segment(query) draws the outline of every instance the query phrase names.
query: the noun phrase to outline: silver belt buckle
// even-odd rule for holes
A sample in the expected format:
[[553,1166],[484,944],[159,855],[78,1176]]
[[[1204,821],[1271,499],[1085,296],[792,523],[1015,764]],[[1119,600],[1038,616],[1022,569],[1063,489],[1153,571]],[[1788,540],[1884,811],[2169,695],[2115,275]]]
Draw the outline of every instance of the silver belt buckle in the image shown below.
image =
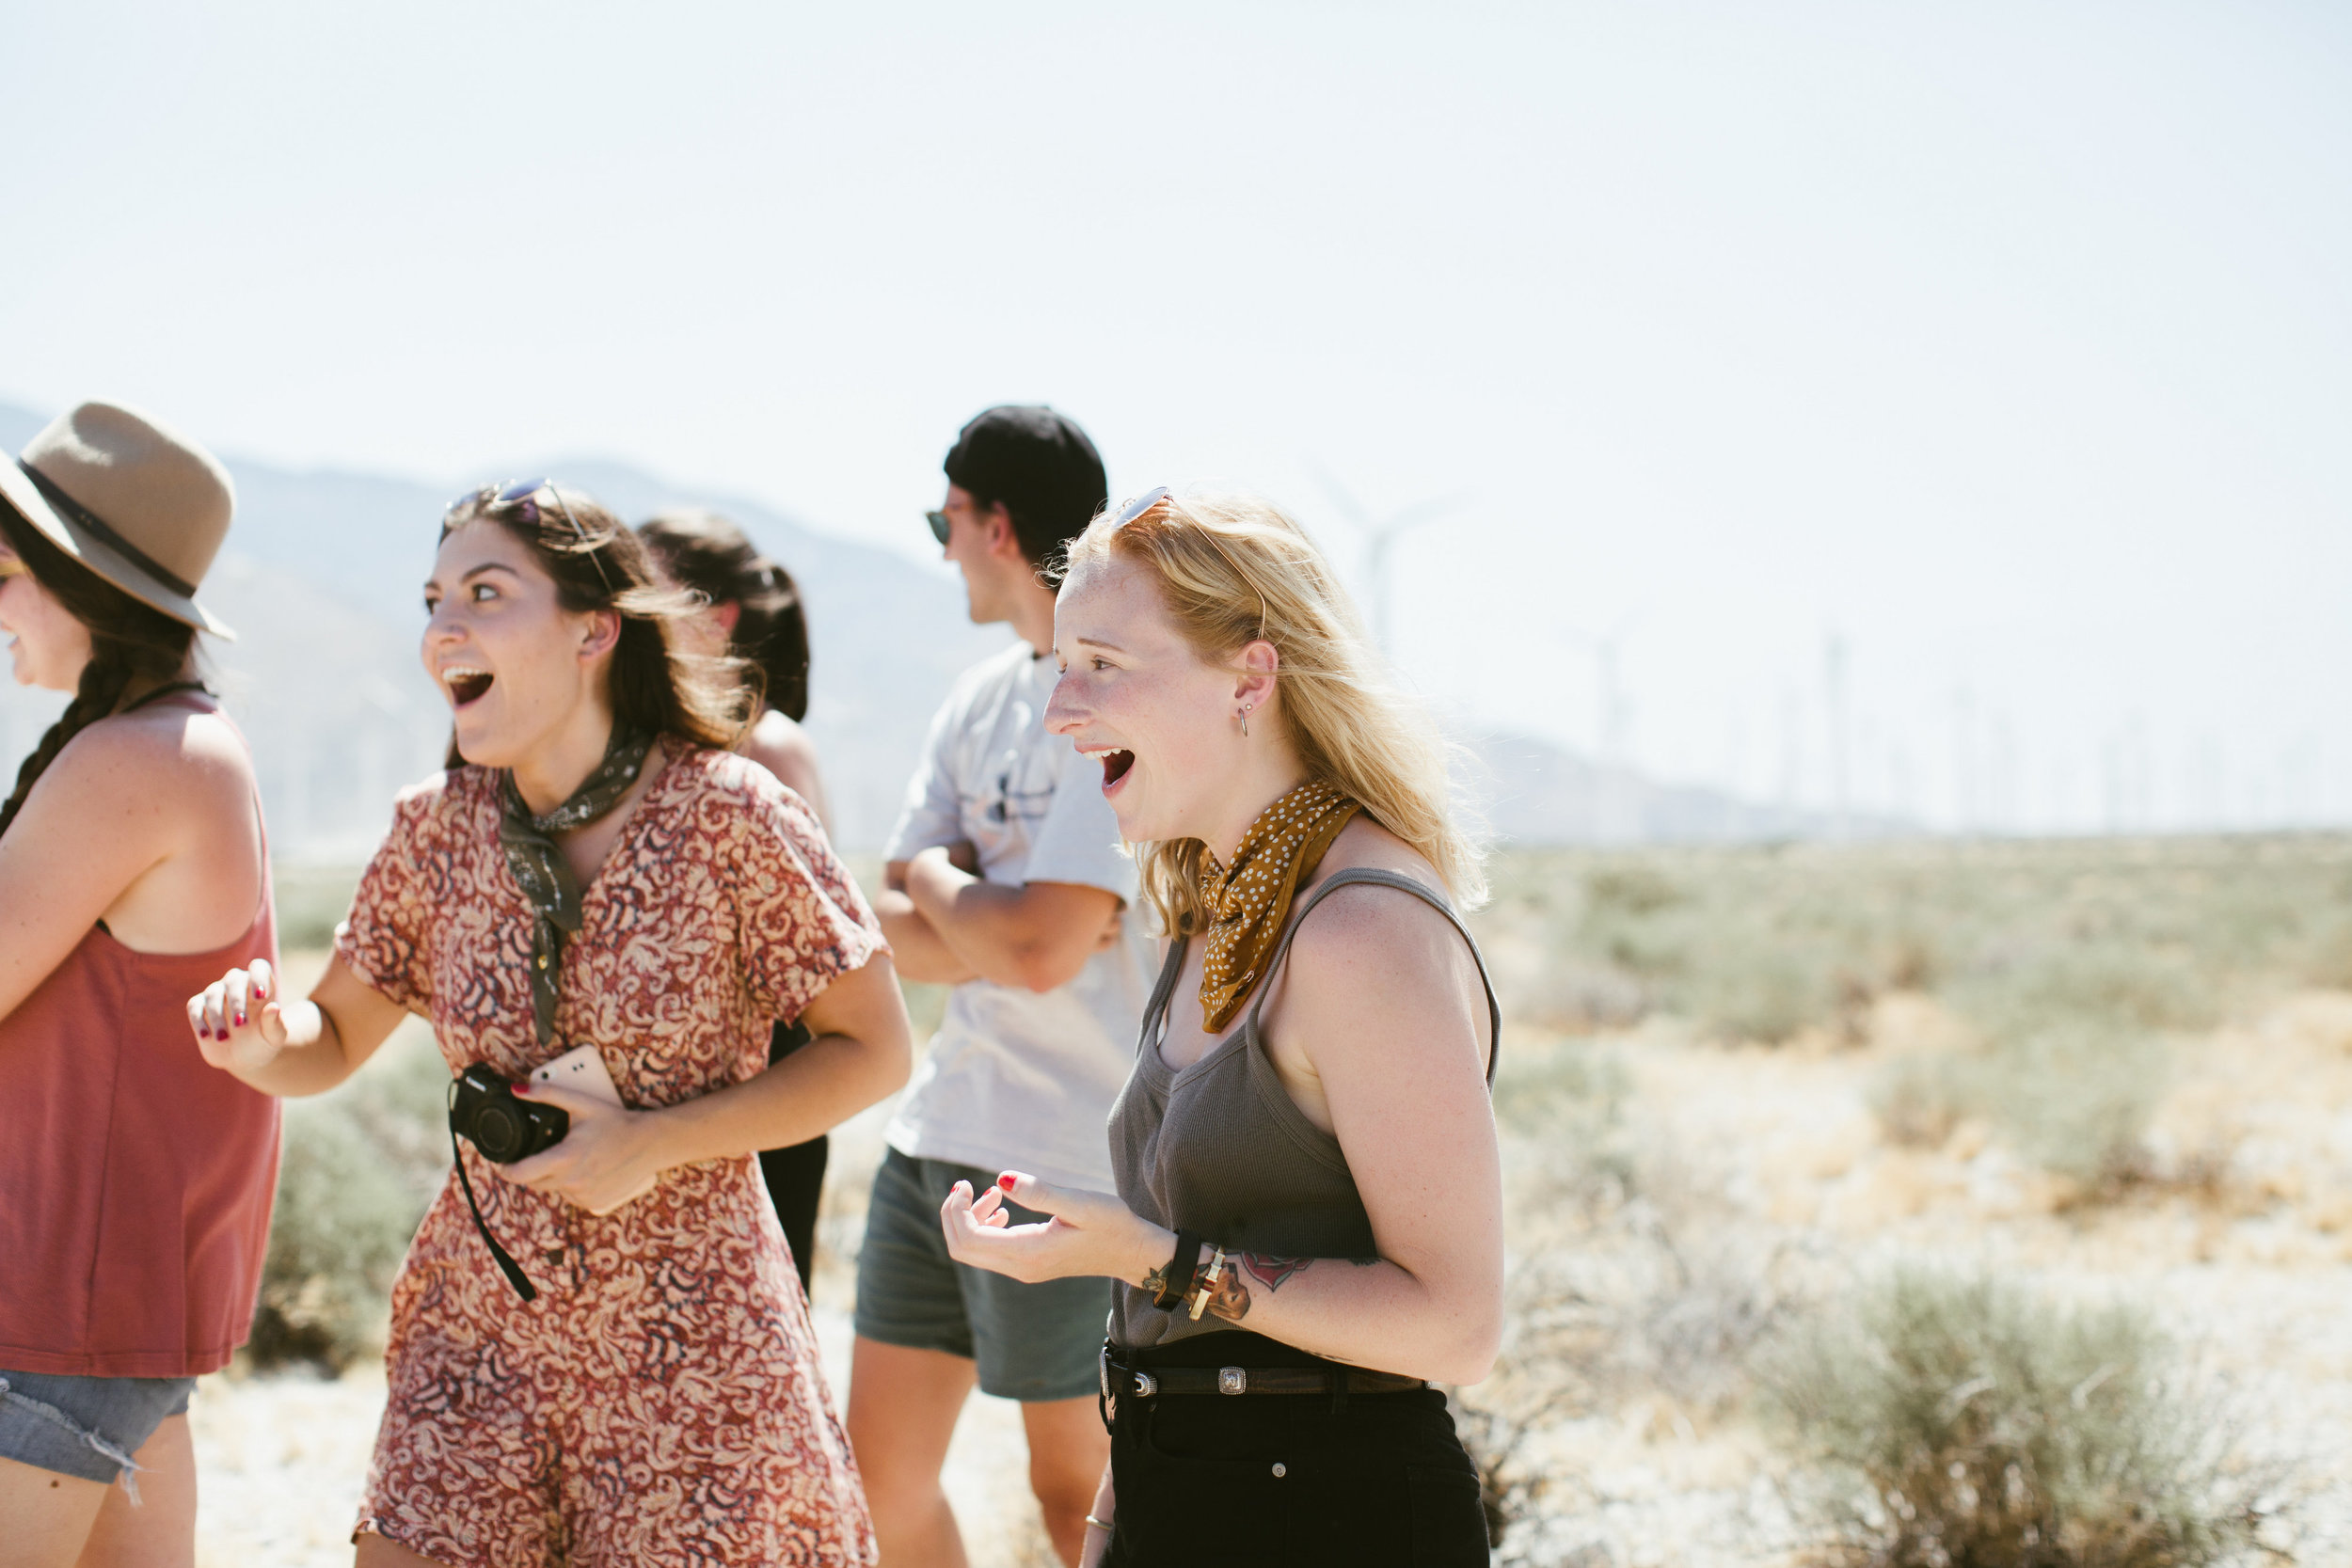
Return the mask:
[[1217,1385],[1219,1393],[1223,1395],[1240,1395],[1246,1393],[1248,1386],[1248,1374],[1245,1369],[1230,1366],[1219,1369]]

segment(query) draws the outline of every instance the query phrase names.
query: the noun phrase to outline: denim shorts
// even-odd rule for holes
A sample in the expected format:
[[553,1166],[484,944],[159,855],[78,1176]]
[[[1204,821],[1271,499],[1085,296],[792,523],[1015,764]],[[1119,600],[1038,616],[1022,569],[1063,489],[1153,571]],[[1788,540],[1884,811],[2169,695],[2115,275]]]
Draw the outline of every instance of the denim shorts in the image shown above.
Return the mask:
[[134,1456],[167,1418],[186,1414],[197,1379],[67,1375],[0,1370],[0,1456],[63,1475],[106,1483],[120,1478],[135,1496]]
[[[854,1325],[859,1337],[899,1347],[940,1351],[976,1360],[979,1388],[991,1395],[1030,1403],[1095,1396],[1111,1296],[1109,1282],[1100,1277],[1077,1277],[1030,1284],[954,1261],[947,1252],[939,1212],[955,1180],[968,1180],[977,1194],[994,1181],[998,1172],[940,1161],[919,1160],[889,1148],[875,1178],[859,1264]],[[1014,1224],[1042,1221],[1046,1216],[1008,1204]]]

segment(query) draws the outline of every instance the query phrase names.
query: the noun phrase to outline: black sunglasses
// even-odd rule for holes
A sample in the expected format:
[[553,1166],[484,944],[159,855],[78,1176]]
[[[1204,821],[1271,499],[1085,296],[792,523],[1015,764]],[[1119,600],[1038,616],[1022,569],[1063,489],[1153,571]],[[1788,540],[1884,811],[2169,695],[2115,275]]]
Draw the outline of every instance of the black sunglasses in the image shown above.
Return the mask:
[[544,477],[511,483],[501,487],[485,485],[457,498],[444,513],[444,523],[470,505],[480,513],[511,508],[520,509],[525,521],[534,529],[540,525],[543,515],[537,499],[543,492],[553,499],[556,512],[570,527],[610,594],[618,592],[601,555],[597,553],[552,481]]
[[945,511],[933,510],[925,514],[931,531],[937,542],[944,547],[948,542],[950,533],[950,520]]

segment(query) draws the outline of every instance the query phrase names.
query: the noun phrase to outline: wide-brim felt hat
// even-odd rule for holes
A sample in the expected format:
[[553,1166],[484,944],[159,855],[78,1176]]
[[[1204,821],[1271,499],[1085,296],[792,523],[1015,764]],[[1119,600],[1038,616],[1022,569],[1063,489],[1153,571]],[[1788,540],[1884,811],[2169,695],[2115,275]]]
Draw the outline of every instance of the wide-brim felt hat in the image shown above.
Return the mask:
[[46,538],[108,582],[161,612],[221,638],[233,640],[235,634],[195,597],[228,531],[234,509],[234,485],[225,467],[199,444],[139,409],[93,400],[68,411],[36,436],[14,463],[0,462],[0,496]]

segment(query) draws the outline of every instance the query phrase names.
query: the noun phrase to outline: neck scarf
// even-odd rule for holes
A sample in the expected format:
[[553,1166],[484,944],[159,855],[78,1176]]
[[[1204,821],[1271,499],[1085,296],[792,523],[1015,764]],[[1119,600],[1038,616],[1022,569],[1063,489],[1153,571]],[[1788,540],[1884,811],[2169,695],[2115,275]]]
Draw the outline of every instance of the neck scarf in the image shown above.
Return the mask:
[[581,927],[581,888],[553,835],[595,821],[613,809],[636,783],[654,739],[652,735],[615,724],[600,765],[567,800],[544,816],[531,814],[509,769],[501,775],[501,816],[498,833],[510,869],[535,913],[531,974],[536,1036],[541,1044],[552,1040],[563,941]]
[[1296,785],[1263,811],[1246,832],[1230,871],[1204,848],[1200,868],[1200,897],[1209,918],[1200,993],[1205,1027],[1212,1034],[1224,1028],[1249,995],[1283,929],[1297,884],[1311,876],[1341,830],[1359,813],[1359,805],[1327,784],[1312,780]]

